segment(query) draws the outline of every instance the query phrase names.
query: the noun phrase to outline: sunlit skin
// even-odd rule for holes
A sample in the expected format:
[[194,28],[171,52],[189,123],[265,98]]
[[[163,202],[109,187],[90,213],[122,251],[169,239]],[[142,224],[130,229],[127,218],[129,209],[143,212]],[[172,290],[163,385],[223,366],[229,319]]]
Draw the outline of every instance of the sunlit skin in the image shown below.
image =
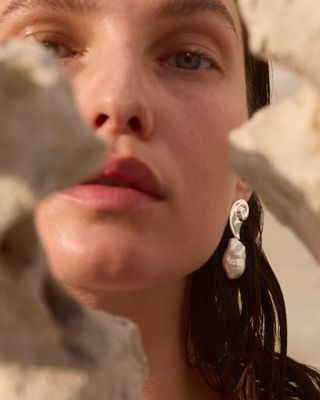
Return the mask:
[[[221,1],[233,20],[235,32],[226,18],[208,11],[184,15],[170,14],[161,16],[157,11],[168,0],[98,0],[99,10],[84,13],[58,10],[54,11],[44,4],[18,10],[0,21],[0,40],[17,37],[44,42],[61,61],[73,87],[80,111],[87,125],[106,142],[111,153],[122,156],[132,155],[147,163],[156,173],[164,189],[164,199],[133,211],[119,213],[98,210],[75,202],[57,194],[42,202],[37,211],[36,224],[54,276],[84,305],[129,317],[139,324],[150,365],[150,374],[145,386],[145,400],[171,399],[180,400],[212,398],[213,393],[186,364],[181,334],[184,306],[191,274],[208,260],[217,246],[227,223],[229,209],[235,200],[250,197],[250,189],[230,168],[227,155],[227,133],[248,118],[246,96],[244,62],[240,23],[234,0]],[[2,1],[0,7],[1,13],[11,1]]]

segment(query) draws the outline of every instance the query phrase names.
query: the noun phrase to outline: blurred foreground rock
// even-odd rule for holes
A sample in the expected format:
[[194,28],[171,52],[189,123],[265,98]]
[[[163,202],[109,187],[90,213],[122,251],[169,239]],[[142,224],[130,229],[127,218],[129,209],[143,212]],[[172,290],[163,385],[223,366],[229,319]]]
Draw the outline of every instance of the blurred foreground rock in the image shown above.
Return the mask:
[[37,201],[51,192],[83,180],[96,172],[103,160],[105,152],[103,145],[84,127],[73,103],[71,92],[60,71],[46,52],[35,45],[13,43],[0,47],[0,286],[0,399],[11,400],[107,400],[141,399],[146,364],[137,328],[133,323],[124,319],[83,309],[62,290],[50,277],[33,227],[33,211]]
[[300,74],[304,80],[303,88],[295,95],[280,103],[257,113],[248,124],[232,133],[230,138],[232,162],[239,172],[258,192],[266,204],[282,223],[289,225],[308,247],[320,263],[320,93],[320,0],[308,0],[308,6],[300,0],[239,0],[239,6],[249,33],[251,49],[256,54],[265,59],[270,59]]

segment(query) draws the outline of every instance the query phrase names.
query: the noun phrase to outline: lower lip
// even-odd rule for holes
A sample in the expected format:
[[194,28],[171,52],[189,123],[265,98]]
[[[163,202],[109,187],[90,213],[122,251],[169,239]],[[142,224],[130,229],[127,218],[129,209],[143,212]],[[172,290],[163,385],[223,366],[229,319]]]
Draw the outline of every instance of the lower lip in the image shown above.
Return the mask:
[[134,189],[110,186],[102,185],[81,185],[68,188],[59,193],[65,198],[92,208],[103,210],[123,211],[141,208],[160,201],[160,199]]

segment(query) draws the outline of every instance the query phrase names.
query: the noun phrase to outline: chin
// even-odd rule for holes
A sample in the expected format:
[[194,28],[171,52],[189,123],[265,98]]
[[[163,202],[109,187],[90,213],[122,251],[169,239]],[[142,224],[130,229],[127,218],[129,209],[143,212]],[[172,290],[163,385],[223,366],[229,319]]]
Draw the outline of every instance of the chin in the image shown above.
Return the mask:
[[[213,238],[217,238],[217,232],[200,232],[196,235],[191,228],[188,236],[183,229],[175,230],[175,224],[161,225],[161,220],[153,223],[134,223],[125,219],[106,222],[104,218],[99,217],[95,219],[79,213],[77,209],[60,209],[56,206],[43,207],[37,215],[37,229],[49,262],[50,268],[55,279],[65,285],[95,290],[136,290],[145,288],[156,287],[181,279],[189,275],[204,264],[210,257],[216,244]],[[157,225],[157,229],[152,228]]]
[[51,270],[56,280],[67,286],[81,288],[90,291],[99,291],[103,290],[118,291],[132,291],[159,287],[182,279],[191,274],[197,269],[203,265],[211,255],[211,252],[204,256],[196,259],[191,256],[186,259],[177,256],[171,256],[165,251],[158,251],[149,247],[148,252],[143,249],[137,249],[120,253],[114,252],[110,255],[110,252],[94,253],[76,257],[64,256],[63,258],[51,260]]
[[48,259],[51,272],[56,280],[65,285],[85,288],[95,290],[131,290],[143,287],[147,285],[150,278],[150,271],[148,272],[146,267],[147,263],[143,261],[132,251],[121,252],[113,251],[111,255],[106,248],[102,249],[93,248],[83,254],[59,250],[48,251]]

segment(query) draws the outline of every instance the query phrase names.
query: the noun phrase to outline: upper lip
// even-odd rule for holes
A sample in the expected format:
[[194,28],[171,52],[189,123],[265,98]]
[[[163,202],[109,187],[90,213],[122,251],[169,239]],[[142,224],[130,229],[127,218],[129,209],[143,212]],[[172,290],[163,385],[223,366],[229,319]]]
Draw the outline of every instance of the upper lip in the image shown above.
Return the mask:
[[154,171],[146,164],[142,161],[134,157],[122,157],[111,155],[109,155],[106,161],[106,163],[102,171],[87,181],[87,183],[93,183],[104,178],[107,179],[111,179],[131,185],[136,189],[148,194],[156,198],[162,199],[164,196],[163,190],[159,180]]

